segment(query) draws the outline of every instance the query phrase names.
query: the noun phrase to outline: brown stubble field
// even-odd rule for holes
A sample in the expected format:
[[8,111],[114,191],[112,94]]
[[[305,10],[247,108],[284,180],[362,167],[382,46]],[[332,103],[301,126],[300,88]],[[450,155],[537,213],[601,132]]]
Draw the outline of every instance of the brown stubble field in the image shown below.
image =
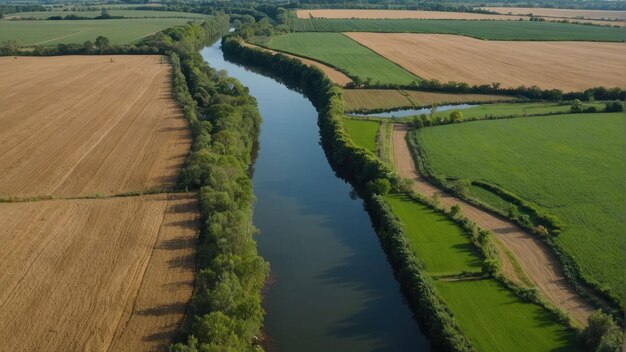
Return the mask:
[[61,56],[46,58],[36,57],[0,58],[0,107],[0,197],[19,196],[69,196],[122,193],[131,191],[173,188],[180,166],[184,163],[191,141],[190,132],[179,108],[171,97],[170,65],[160,63],[160,56]]
[[191,139],[187,124],[171,94],[171,67],[157,56],[62,56],[47,58],[0,58],[0,106],[0,198],[13,198],[0,205],[0,295],[0,337],[2,351],[165,351],[180,328],[193,287],[199,215],[196,194],[168,193],[122,197],[112,195],[132,191],[171,190],[189,151]]
[[583,90],[591,87],[604,86],[608,88],[623,86],[623,72],[626,72],[626,46],[622,43],[576,42],[497,41],[485,41],[462,36],[437,34],[381,33],[344,33],[349,37],[424,79],[436,79],[443,82],[451,81],[464,82],[471,84],[490,84],[497,81],[504,87],[532,86],[536,85],[544,89],[560,89],[566,92]]
[[0,340],[7,351],[80,351],[135,351],[162,350],[170,343],[180,324],[193,287],[194,247],[196,232],[197,213],[195,196],[188,194],[160,194],[151,196],[80,200],[59,200],[0,204],[0,278],[0,314],[3,318],[0,324]]

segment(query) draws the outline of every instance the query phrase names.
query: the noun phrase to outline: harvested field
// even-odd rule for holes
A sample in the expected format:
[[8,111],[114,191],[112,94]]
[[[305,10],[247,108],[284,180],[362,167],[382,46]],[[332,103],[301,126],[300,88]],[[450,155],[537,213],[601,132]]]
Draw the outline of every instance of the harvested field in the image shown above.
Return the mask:
[[316,10],[297,10],[297,17],[302,19],[315,18],[344,19],[356,18],[359,19],[460,19],[465,20],[469,19],[480,20],[517,20],[521,18],[527,18],[527,16],[515,16],[491,14],[484,14],[464,12],[425,11],[403,10],[382,10],[334,9],[320,9]]
[[261,50],[265,50],[274,54],[280,53],[291,58],[297,59],[307,66],[311,67],[313,66],[318,68],[324,72],[332,82],[344,86],[352,81],[350,78],[341,72],[331,67],[316,61],[304,58],[298,56],[276,51],[251,44],[243,43],[244,47],[245,46],[256,48]]
[[442,93],[418,91],[398,90],[368,89],[346,89],[342,92],[347,111],[382,109],[391,109],[411,107],[419,107],[430,106],[434,104],[456,104],[472,102],[486,102],[509,101],[514,99],[512,97],[504,96],[476,94],[462,94]]
[[171,96],[170,65],[160,63],[160,56],[61,56],[57,57],[0,57],[0,89],[3,93],[0,97],[0,197],[45,195],[64,196],[123,193],[131,191],[172,188],[190,147],[191,137],[181,111]]
[[619,72],[626,72],[626,47],[622,43],[562,42],[484,41],[462,36],[433,34],[381,33],[346,33],[346,35],[418,76],[425,79],[437,79],[444,82],[449,81],[465,82],[471,84],[490,84],[497,81],[504,87],[532,86],[536,85],[544,89],[560,89],[567,92],[578,91],[597,86],[614,87],[623,87],[623,79]]
[[601,19],[614,20],[626,20],[626,11],[594,10],[561,9],[547,8],[534,8],[500,7],[481,7],[483,9],[503,14],[524,15],[532,14],[536,16],[567,18]]
[[193,289],[194,249],[198,213],[195,195],[186,194],[162,194],[152,196],[102,199],[96,200],[62,200],[0,204],[0,240],[3,244],[0,252],[0,308],[0,339],[5,351],[142,351],[166,349],[180,324]]

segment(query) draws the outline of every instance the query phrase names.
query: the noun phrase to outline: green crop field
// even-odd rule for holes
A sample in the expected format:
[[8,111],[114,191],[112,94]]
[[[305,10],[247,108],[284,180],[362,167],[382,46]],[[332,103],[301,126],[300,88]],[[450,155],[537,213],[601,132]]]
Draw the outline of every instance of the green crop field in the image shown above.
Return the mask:
[[374,82],[407,84],[420,79],[402,68],[340,33],[294,33],[279,36],[272,38],[268,46],[273,49],[317,60],[346,72],[352,76],[357,76],[364,80],[371,78]]
[[[570,112],[570,104],[560,105],[557,103],[550,102],[546,103],[525,103],[503,104],[487,104],[460,110],[466,119],[483,119],[489,117],[522,116],[556,114],[558,113],[563,114]],[[585,104],[585,107],[590,106],[594,106],[599,111],[603,111],[605,103],[600,102],[589,104]],[[439,117],[447,116],[451,113],[451,109],[447,111],[436,112],[434,116]]]
[[292,16],[289,21],[289,26],[292,31],[303,32],[397,32],[420,33],[435,33],[464,35],[481,39],[496,40],[548,40],[601,41],[624,42],[624,28],[547,22],[525,21],[489,21],[467,20],[454,20],[376,19],[298,19]]
[[359,120],[345,118],[343,122],[344,127],[352,139],[356,144],[365,148],[376,154],[377,152],[377,135],[380,127],[380,123],[376,121]]
[[591,282],[598,282],[610,291],[615,300],[623,303],[624,281],[624,212],[624,113],[597,113],[593,114],[570,114],[540,117],[472,122],[420,129],[415,137],[425,152],[427,166],[432,172],[450,177],[484,181],[496,184],[541,207],[562,219],[568,225],[556,239],[557,244],[576,260],[585,279]]
[[523,352],[530,351],[577,351],[575,335],[565,327],[555,322],[547,311],[538,306],[523,302],[511,292],[493,280],[470,280],[449,282],[438,280],[435,284],[440,294],[454,315],[461,329],[479,351]]
[[404,196],[387,196],[387,201],[405,226],[405,231],[413,250],[422,261],[430,274],[439,275],[459,274],[463,272],[480,272],[482,261],[479,254],[474,246],[460,228],[444,216]]
[[[132,10],[112,9],[107,12],[112,16],[123,16],[127,18],[205,18],[207,15],[195,13],[190,13],[170,11],[146,10]],[[52,16],[59,16],[64,17],[70,15],[75,15],[81,17],[95,17],[100,15],[102,11],[96,10],[91,10],[89,11],[56,11],[34,12],[24,12],[6,15],[6,19],[17,18],[27,18],[46,19]]]
[[99,36],[105,36],[114,44],[127,44],[169,27],[186,23],[190,19],[180,18],[158,18],[156,19],[130,19],[108,20],[80,20],[38,21],[0,21],[0,43],[10,40],[18,40],[24,45],[55,45],[61,43],[82,43],[88,40],[93,41]]

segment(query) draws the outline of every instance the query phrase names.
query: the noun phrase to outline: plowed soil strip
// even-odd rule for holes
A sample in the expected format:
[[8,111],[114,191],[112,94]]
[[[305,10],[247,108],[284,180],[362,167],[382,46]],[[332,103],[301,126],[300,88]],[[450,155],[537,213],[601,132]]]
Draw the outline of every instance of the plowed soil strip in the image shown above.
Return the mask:
[[264,50],[274,54],[278,54],[279,53],[291,58],[297,59],[304,64],[310,67],[316,67],[323,71],[328,77],[331,81],[342,86],[344,86],[352,81],[350,78],[341,72],[331,67],[316,61],[285,53],[276,51],[270,49],[264,48],[251,44],[247,43],[243,43],[243,45],[261,50]]
[[[406,141],[408,127],[401,125],[394,125],[393,144],[394,161],[397,171],[401,177],[413,180],[413,189],[424,196],[431,197],[435,194],[440,194],[442,205],[449,207],[455,204],[460,204],[464,215],[476,223],[479,227],[491,231],[502,244],[514,254],[524,271],[540,290],[543,296],[556,306],[569,313],[571,317],[584,324],[585,324],[593,308],[580,298],[575,291],[565,280],[560,263],[551,254],[548,247],[538,239],[512,224],[481,209],[441,191],[421,177],[417,171]],[[509,264],[505,262],[505,270],[510,271],[514,270]],[[509,272],[513,276],[517,276],[513,272]],[[501,255],[503,261],[507,260]]]
[[152,196],[102,199],[96,200],[62,200],[7,204],[0,204],[0,268],[0,339],[4,351],[139,351],[166,350],[181,321],[193,287],[194,247],[197,217],[196,197],[189,194],[162,194]]
[[191,137],[181,111],[171,96],[170,66],[161,62],[160,56],[62,56],[58,57],[38,57],[0,58],[0,107],[0,197],[45,195],[66,196],[90,195],[97,193],[108,194],[150,189],[167,189],[174,186],[180,167],[184,162],[191,142]]
[[344,34],[401,66],[410,72],[424,79],[436,79],[443,82],[454,81],[472,84],[491,84],[495,82],[501,83],[503,87],[531,86],[536,85],[543,89],[560,89],[566,92],[577,91],[599,86],[612,87],[623,87],[623,79],[619,72],[626,72],[626,46],[622,43],[503,41],[489,41],[454,35],[435,34],[387,33],[355,33]]

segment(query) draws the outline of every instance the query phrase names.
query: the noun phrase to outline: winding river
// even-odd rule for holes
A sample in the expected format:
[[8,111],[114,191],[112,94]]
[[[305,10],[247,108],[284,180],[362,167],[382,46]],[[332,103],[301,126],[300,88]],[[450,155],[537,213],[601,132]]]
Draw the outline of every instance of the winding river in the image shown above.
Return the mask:
[[255,206],[254,223],[261,231],[256,237],[260,254],[271,263],[272,282],[264,298],[264,306],[267,312],[264,325],[269,350],[282,352],[333,351],[429,351],[428,345],[403,298],[361,201],[352,194],[351,186],[335,176],[328,163],[319,141],[316,110],[303,95],[272,79],[225,61],[219,42],[200,51],[203,57],[213,68],[228,71],[229,75],[241,81],[256,99],[263,119],[260,137],[260,149],[254,168],[253,184],[257,201]]

